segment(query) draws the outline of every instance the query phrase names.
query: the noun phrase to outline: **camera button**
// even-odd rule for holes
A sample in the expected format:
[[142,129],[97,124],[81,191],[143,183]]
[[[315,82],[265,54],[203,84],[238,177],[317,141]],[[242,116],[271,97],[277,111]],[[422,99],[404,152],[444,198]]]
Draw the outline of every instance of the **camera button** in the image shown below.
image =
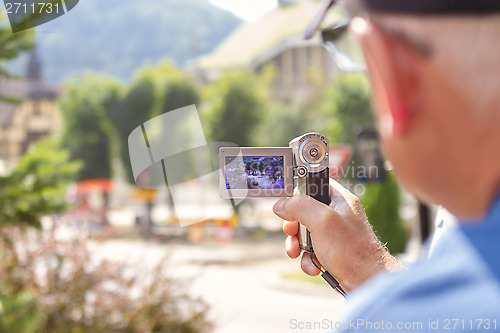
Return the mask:
[[306,168],[303,166],[299,166],[297,169],[297,176],[301,178],[305,177],[306,176],[308,172]]

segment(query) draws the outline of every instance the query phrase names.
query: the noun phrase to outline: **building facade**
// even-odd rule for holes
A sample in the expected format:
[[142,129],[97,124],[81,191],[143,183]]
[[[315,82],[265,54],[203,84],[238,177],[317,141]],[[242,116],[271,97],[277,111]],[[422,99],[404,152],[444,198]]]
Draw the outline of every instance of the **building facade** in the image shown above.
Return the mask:
[[41,64],[37,57],[36,50],[33,50],[30,55],[27,68],[26,80],[17,80],[11,79],[0,82],[0,95],[16,101],[11,103],[0,99],[0,160],[9,165],[14,164],[29,148],[32,144],[45,138],[49,135],[60,131],[62,127],[61,113],[56,101],[60,93],[60,87],[41,81]]
[[261,72],[270,66],[274,72],[272,87],[273,93],[276,97],[286,100],[301,101],[311,97],[320,85],[324,85],[335,75],[336,69],[333,62],[328,53],[323,47],[318,37],[305,41],[302,36],[307,26],[311,22],[321,6],[321,2],[309,0],[282,5],[267,13],[258,21],[244,23],[222,42],[212,53],[202,56],[194,62],[191,67],[195,74],[204,81],[210,81],[216,79],[224,70],[239,69],[250,69],[256,72]]

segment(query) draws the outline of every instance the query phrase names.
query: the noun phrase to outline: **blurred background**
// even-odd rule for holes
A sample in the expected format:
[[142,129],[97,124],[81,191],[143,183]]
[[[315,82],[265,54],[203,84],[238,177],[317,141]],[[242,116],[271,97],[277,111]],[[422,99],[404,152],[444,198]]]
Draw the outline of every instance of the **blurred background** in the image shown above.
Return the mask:
[[[320,132],[330,139],[332,162],[340,182],[360,197],[375,231],[391,252],[407,262],[415,258],[428,231],[420,221],[418,212],[430,213],[399,187],[388,163],[381,159],[373,129],[368,81],[364,74],[340,74],[318,38],[304,41],[301,34],[322,5],[318,0],[262,0],[249,2],[225,0],[160,0],[141,2],[126,0],[82,0],[71,12],[34,29],[12,34],[4,7],[0,7],[0,265],[0,332],[306,332],[309,323],[332,321],[315,331],[327,331],[340,319],[346,303],[321,280],[301,273],[299,261],[286,258],[280,220],[271,212],[275,199],[247,199],[230,211],[213,209],[220,200],[217,188],[209,189],[193,183],[183,191],[184,202],[174,201],[169,189],[147,190],[134,185],[127,142],[130,132],[151,118],[195,103],[208,142],[228,142],[243,146],[287,146],[292,138],[310,131]],[[367,163],[376,167],[377,176],[364,173]],[[341,18],[334,12],[327,21],[334,23]]]

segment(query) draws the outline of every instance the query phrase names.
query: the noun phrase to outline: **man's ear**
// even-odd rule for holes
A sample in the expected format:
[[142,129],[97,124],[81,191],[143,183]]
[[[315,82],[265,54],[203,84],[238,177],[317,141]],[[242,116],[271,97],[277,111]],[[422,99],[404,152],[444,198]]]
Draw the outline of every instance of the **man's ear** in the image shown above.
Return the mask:
[[420,92],[421,75],[420,66],[423,58],[408,42],[379,28],[371,21],[359,18],[355,18],[353,22],[353,28],[360,38],[362,42],[377,109],[380,130],[395,136],[401,136],[406,133],[410,125],[413,114],[416,110],[421,97]]

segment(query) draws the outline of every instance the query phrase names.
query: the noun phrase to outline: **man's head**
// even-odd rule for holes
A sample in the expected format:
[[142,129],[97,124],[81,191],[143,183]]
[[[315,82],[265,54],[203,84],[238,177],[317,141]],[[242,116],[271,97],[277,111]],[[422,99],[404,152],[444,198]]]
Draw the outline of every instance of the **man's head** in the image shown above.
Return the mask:
[[[379,130],[386,152],[403,184],[423,200],[441,204],[460,217],[476,217],[483,214],[500,189],[500,8],[497,14],[484,14],[488,2],[499,8],[499,1],[453,1],[457,5],[446,8],[447,0],[365,0],[360,2],[353,0],[346,2],[355,17],[350,25],[361,41],[371,82]],[[474,12],[474,3],[480,5]],[[431,11],[433,5],[440,10]]]

